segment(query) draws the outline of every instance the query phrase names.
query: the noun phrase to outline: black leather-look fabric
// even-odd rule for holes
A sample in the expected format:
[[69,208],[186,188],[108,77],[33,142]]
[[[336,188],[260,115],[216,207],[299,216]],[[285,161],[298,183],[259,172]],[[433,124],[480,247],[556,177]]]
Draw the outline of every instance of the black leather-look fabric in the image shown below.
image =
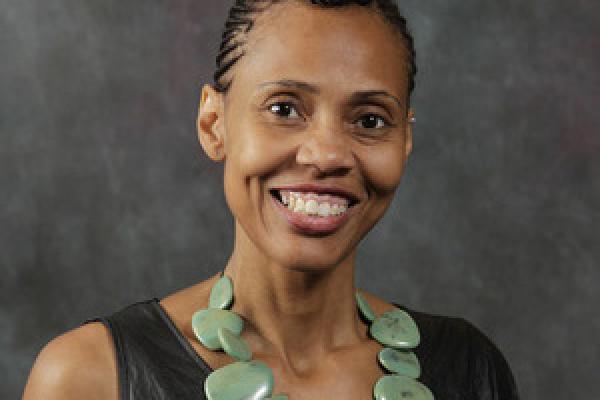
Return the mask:
[[[131,305],[107,317],[93,319],[85,322],[101,321],[109,329],[113,337],[118,363],[120,395],[120,400],[206,400],[203,387],[205,379],[212,370],[194,350],[174,324],[156,298]],[[437,400],[518,400],[519,396],[512,373],[504,357],[494,344],[478,329],[465,319],[434,315],[415,311],[393,303],[409,313],[418,325],[421,335],[421,342],[415,351],[422,366],[421,382],[430,388]]]

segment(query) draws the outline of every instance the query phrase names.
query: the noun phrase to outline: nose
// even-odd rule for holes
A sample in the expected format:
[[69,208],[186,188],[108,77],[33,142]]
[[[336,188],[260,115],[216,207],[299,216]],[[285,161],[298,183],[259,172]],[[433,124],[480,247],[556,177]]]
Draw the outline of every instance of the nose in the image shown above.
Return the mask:
[[332,129],[320,130],[316,132],[308,133],[306,138],[298,150],[296,160],[298,164],[313,165],[323,173],[330,173],[339,170],[349,170],[355,165],[355,159],[350,144],[347,137],[342,132],[338,132]]

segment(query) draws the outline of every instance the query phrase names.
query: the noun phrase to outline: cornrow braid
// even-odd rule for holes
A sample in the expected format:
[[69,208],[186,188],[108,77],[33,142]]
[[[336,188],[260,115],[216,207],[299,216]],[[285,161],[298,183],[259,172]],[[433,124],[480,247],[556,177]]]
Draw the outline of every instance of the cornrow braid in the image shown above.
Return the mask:
[[[274,4],[290,0],[236,0],[234,5],[230,8],[222,36],[222,40],[216,60],[216,70],[213,77],[215,90],[222,92],[228,92],[233,79],[223,82],[224,76],[238,60],[245,55],[246,36],[253,28],[257,15],[264,11]],[[370,6],[374,5],[375,9],[380,13],[389,24],[394,27],[401,36],[408,51],[408,79],[409,83],[408,90],[409,98],[415,87],[415,76],[417,72],[416,55],[413,38],[408,29],[407,22],[393,0],[306,0],[316,5],[327,8],[347,6],[349,5]]]

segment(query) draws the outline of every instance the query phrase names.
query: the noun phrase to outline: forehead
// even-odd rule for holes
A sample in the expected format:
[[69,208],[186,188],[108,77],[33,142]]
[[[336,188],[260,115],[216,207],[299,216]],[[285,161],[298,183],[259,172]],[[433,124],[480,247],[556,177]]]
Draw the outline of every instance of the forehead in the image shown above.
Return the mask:
[[408,79],[405,48],[398,33],[374,10],[364,7],[355,6],[327,9],[302,2],[288,1],[272,6],[257,18],[255,26],[247,38],[246,55],[239,60],[233,72],[235,85],[242,90],[250,90],[263,82],[282,78],[302,80],[318,85],[324,90],[347,91],[385,89],[400,97],[406,96]]

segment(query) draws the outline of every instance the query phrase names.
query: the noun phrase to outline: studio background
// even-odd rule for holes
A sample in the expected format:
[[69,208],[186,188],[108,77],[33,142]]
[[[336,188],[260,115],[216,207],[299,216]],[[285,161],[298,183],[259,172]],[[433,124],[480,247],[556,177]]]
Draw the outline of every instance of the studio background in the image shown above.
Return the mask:
[[[414,106],[417,113],[414,151],[391,208],[362,244],[357,265],[357,286],[420,311],[465,317],[487,334],[505,355],[515,375],[523,400],[590,398],[600,395],[597,373],[600,366],[599,270],[600,202],[600,1],[516,0],[493,1],[457,0],[402,0],[401,5],[415,36],[419,69]],[[0,365],[2,376],[0,399],[19,399],[35,355],[48,340],[92,317],[108,314],[138,300],[160,297],[213,275],[223,267],[233,247],[233,223],[222,192],[222,165],[212,163],[204,154],[196,139],[195,120],[201,85],[211,81],[220,35],[230,1],[214,0],[143,1],[91,0],[3,0],[0,14],[1,72],[0,111]]]

